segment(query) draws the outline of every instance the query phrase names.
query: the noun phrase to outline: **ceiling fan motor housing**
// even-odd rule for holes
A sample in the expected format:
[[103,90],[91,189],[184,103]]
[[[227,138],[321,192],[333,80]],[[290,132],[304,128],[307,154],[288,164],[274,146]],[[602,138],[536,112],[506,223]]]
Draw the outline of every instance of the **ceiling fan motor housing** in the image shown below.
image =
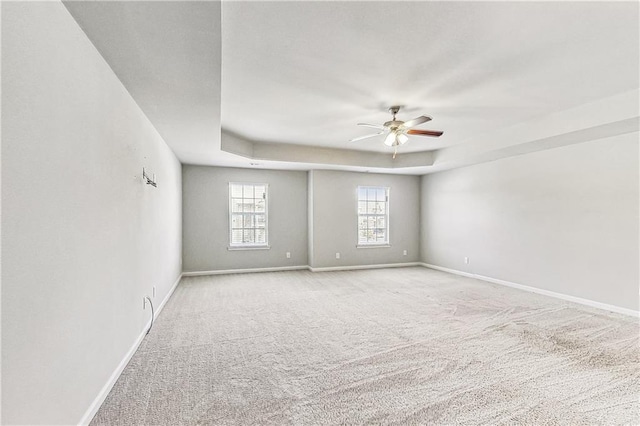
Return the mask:
[[405,121],[395,120],[390,120],[392,121],[388,121],[383,124],[384,127],[388,128],[393,131],[397,130],[404,122]]

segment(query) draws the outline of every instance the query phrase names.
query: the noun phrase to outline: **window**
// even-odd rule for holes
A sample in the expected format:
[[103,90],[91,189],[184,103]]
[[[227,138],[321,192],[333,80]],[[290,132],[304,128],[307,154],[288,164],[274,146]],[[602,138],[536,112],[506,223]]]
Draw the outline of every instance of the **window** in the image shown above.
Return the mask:
[[268,184],[229,183],[230,217],[230,248],[253,248],[268,247],[267,203],[268,199]]
[[358,186],[358,246],[389,245],[389,187],[376,187]]

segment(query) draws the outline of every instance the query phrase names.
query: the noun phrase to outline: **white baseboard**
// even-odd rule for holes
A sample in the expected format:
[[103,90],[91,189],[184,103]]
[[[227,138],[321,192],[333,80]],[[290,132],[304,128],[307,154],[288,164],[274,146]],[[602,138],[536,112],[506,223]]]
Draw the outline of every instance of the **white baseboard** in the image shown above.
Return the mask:
[[252,273],[261,272],[273,272],[282,271],[299,270],[308,269],[308,265],[301,265],[297,266],[272,267],[262,268],[235,269],[223,270],[197,271],[183,272],[183,276],[187,277],[200,276],[214,275],[231,274]]
[[158,307],[155,314],[156,318],[161,311],[162,311],[169,299],[170,299],[181,280],[184,274],[182,272],[178,277],[165,297]]
[[340,266],[332,267],[322,267],[314,268],[309,266],[308,269],[313,272],[339,271],[371,269],[389,268],[402,267],[418,266],[423,265],[419,262],[409,262],[407,263],[379,264],[369,265]]
[[433,269],[454,274],[471,278],[475,278],[477,277],[473,274],[469,273],[448,268],[438,266],[425,263],[421,263],[421,266],[431,269]]
[[[87,410],[78,424],[83,426],[89,424],[96,414],[123,371],[131,359],[142,342],[151,324],[151,320],[149,320],[129,350],[109,378],[92,403]],[[156,319],[170,298],[177,287],[183,275],[182,272],[173,285],[170,290],[156,310],[155,315]]]
[[633,310],[578,297],[543,289],[515,283],[490,277],[465,272],[438,266],[425,263],[420,264],[427,268],[441,271],[489,282],[526,291],[552,297],[563,300],[588,306],[603,310],[622,314],[635,317],[640,317],[640,311]]
[[271,272],[297,270],[303,270],[307,269],[313,272],[338,271],[387,268],[417,266],[424,265],[419,262],[410,262],[406,263],[381,264],[365,265],[340,266],[332,267],[322,267],[314,268],[307,265],[277,267],[259,268],[237,269],[221,270],[199,271],[183,272],[184,277],[200,276],[230,274],[252,273],[263,272]]

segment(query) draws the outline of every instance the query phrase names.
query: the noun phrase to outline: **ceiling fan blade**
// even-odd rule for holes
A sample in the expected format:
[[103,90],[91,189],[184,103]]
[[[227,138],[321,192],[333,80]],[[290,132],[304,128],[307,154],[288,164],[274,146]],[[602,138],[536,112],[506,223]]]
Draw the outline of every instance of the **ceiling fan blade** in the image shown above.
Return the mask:
[[432,120],[432,117],[424,115],[405,122],[402,125],[402,127],[407,128],[415,127],[416,126],[427,122]]
[[395,132],[390,132],[387,136],[384,141],[384,144],[388,146],[392,146],[396,143],[396,139],[397,135]]
[[349,142],[353,142],[368,138],[380,135],[381,134],[385,132],[383,131],[377,133],[368,135],[355,138],[350,140]]
[[377,125],[364,123],[359,123],[356,125],[361,126],[369,127],[379,129],[384,129],[385,127],[381,125]]
[[440,137],[443,133],[443,131],[427,130],[417,130],[411,129],[413,130],[408,130],[406,133],[410,135],[419,135],[423,136]]

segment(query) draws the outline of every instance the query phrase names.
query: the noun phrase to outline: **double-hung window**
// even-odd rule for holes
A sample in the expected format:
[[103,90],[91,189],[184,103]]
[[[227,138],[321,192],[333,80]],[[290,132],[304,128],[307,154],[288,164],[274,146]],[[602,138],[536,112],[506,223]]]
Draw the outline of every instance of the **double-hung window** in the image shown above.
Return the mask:
[[357,188],[358,200],[358,246],[377,246],[389,244],[389,187],[382,187],[360,186]]
[[229,186],[230,248],[268,248],[268,184],[231,183],[230,181]]

